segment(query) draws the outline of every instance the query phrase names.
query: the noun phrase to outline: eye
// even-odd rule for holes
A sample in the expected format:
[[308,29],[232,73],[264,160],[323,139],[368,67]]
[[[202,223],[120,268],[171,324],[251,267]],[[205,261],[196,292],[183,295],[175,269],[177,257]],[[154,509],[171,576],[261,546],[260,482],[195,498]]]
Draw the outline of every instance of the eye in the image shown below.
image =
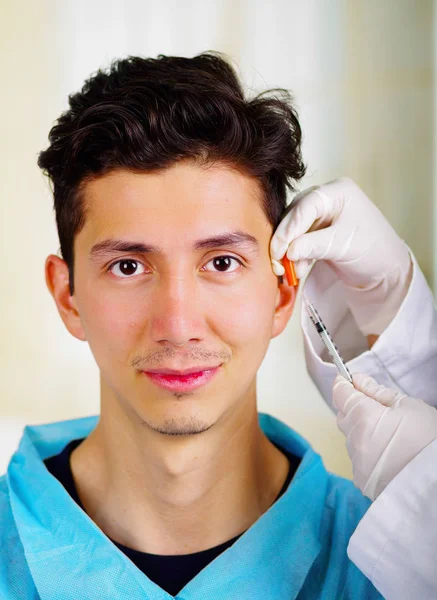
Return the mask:
[[[137,261],[132,259],[124,259],[116,262],[111,265],[108,270],[116,276],[122,278],[127,278],[144,273],[144,265]],[[137,271],[139,267],[142,271]]]
[[[234,272],[238,266],[243,266],[242,262],[236,258],[231,256],[219,256],[214,258],[207,263],[204,268],[208,265],[212,264],[216,271],[217,272]],[[232,262],[236,263],[236,268],[231,268],[232,266]]]

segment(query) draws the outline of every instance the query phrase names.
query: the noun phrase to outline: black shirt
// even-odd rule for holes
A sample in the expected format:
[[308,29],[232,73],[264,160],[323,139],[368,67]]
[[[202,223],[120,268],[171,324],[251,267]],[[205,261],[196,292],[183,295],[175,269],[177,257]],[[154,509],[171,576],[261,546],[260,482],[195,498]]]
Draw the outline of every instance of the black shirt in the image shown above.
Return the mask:
[[[215,547],[198,552],[184,555],[156,555],[135,550],[127,547],[115,541],[111,540],[147,577],[171,595],[175,596],[180,590],[204,568],[225,550],[231,546],[242,534],[241,534]],[[44,462],[49,472],[58,479],[75,502],[83,509],[82,505],[77,492],[70,465],[70,456],[72,452],[84,439],[78,439],[70,442],[59,455],[48,458]],[[285,492],[300,462],[299,458],[286,452],[281,448],[277,448],[289,459],[290,467],[286,480],[275,501]]]

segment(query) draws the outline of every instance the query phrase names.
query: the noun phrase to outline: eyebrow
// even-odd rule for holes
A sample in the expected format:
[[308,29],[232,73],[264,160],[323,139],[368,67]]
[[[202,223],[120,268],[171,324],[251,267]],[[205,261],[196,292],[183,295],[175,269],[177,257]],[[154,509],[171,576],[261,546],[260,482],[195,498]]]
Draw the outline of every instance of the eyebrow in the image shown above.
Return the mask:
[[[115,239],[109,239],[96,243],[91,249],[89,257],[90,261],[96,262],[103,259],[109,255],[116,253],[123,253],[146,254],[150,253],[159,254],[163,253],[162,248],[152,245]],[[259,244],[256,238],[251,235],[241,231],[235,231],[226,233],[196,241],[193,245],[194,250],[207,249],[212,249],[224,246],[238,248],[246,248],[256,253],[259,251]]]

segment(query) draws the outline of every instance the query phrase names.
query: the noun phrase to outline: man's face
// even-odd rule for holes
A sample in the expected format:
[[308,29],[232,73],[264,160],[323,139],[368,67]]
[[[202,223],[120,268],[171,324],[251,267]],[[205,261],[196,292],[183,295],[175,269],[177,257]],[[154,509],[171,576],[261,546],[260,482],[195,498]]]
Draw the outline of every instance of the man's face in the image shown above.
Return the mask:
[[[88,340],[104,381],[104,389],[154,430],[172,434],[204,431],[242,403],[255,400],[256,374],[271,339],[283,330],[291,313],[293,299],[272,273],[268,248],[273,229],[262,209],[258,182],[234,169],[221,165],[202,167],[189,162],[183,162],[159,173],[139,174],[119,170],[87,183],[84,190],[87,209],[85,226],[75,239],[75,302],[82,333],[70,330],[77,337]],[[199,377],[180,379],[144,373],[151,370],[196,371],[214,367],[218,369]],[[133,246],[121,251],[111,247],[115,242]]]

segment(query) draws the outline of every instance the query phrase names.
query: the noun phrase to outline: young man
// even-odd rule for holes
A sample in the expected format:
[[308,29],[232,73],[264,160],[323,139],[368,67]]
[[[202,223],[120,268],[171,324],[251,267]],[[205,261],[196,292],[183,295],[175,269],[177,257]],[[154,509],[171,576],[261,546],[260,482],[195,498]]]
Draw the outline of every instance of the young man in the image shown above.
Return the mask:
[[287,187],[303,175],[300,124],[287,96],[246,99],[231,66],[215,55],[201,55],[192,59],[167,57],[150,60],[132,58],[116,62],[108,72],[97,72],[70,101],[70,107],[50,132],[50,147],[40,155],[39,164],[53,181],[56,216],[63,259],[51,254],[46,261],[46,282],[70,334],[89,343],[101,373],[101,416],[28,428],[0,486],[2,562],[0,568],[0,596],[8,598],[75,599],[202,599],[380,598],[377,591],[346,557],[347,542],[369,503],[351,483],[326,472],[320,459],[300,436],[274,418],[256,413],[256,374],[272,338],[282,333],[293,311],[295,290],[274,277],[268,244],[284,210]]

